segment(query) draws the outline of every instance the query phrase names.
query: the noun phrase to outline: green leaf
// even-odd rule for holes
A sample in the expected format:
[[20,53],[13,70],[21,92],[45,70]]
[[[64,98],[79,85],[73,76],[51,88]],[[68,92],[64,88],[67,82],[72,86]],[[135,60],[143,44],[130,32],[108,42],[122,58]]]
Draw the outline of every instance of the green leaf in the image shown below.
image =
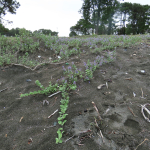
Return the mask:
[[54,138],[56,139],[56,144],[60,143],[59,142],[59,139],[58,138]]
[[62,123],[63,126],[67,120],[64,120]]
[[58,121],[58,124],[62,125],[64,123],[62,121]]
[[59,120],[59,121],[64,119],[62,117],[58,117],[57,120]]
[[59,143],[62,143],[62,140],[59,140]]

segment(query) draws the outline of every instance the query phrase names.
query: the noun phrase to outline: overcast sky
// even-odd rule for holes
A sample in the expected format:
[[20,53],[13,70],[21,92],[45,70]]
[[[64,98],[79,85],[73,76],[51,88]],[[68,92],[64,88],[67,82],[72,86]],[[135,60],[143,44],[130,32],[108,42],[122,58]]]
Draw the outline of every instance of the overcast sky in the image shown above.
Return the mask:
[[[79,10],[82,6],[83,1],[81,0],[17,0],[21,5],[17,10],[15,15],[14,15],[7,13],[7,15],[3,18],[7,20],[13,21],[13,24],[4,26],[10,29],[18,27],[20,28],[24,28],[32,31],[40,29],[49,29],[53,31],[59,32],[59,36],[69,36],[70,31],[70,27],[75,25],[81,18],[82,15],[78,13]],[[150,0],[124,0],[123,2],[139,3],[143,5],[147,4],[150,5]]]

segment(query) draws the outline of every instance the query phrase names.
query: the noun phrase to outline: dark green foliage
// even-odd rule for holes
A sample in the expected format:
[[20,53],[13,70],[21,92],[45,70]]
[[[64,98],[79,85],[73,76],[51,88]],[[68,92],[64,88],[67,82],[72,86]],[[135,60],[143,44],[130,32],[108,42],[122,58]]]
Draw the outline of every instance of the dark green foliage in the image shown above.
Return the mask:
[[10,12],[12,14],[16,14],[16,8],[17,10],[20,6],[19,2],[18,2],[15,0],[0,0],[0,18],[2,18],[2,15],[6,15],[6,12]]
[[93,26],[89,21],[84,19],[80,19],[77,23],[76,25],[71,27],[70,30],[72,33],[76,33],[73,35],[81,35],[79,34],[84,35],[90,35],[90,29],[94,27]]
[[4,24],[0,24],[0,34],[3,35],[6,33],[8,33],[9,29],[6,28],[2,25]]
[[[27,36],[29,36],[30,35],[31,36],[32,35],[32,32],[30,30],[26,30],[25,28],[13,28],[10,30],[4,27],[3,25],[2,26],[3,26],[3,29],[1,29],[1,27],[0,27],[0,33],[1,35],[7,35],[7,36],[15,36],[15,35],[21,35],[21,32],[20,31],[22,31],[29,34]],[[1,26],[1,25],[0,25]]]
[[48,35],[51,34],[53,36],[58,36],[58,32],[55,32],[54,30],[54,32],[49,29],[38,29],[40,30],[36,30],[32,33],[36,34],[37,33]]
[[58,36],[58,32],[53,31],[46,29],[40,29],[37,31],[36,29],[32,34],[32,31],[28,30],[27,30],[24,28],[13,28],[10,30],[6,28],[1,24],[0,25],[0,34],[2,35],[13,36],[17,35],[21,35],[23,34],[19,31],[21,31],[27,34],[28,33],[27,37],[28,36],[32,36],[36,34],[40,34],[38,33],[47,35],[51,34],[51,36]]
[[77,36],[76,32],[75,31],[71,31],[69,35],[69,37],[76,36]]
[[16,8],[17,10],[20,6],[19,2],[18,2],[15,0],[0,0],[0,34],[5,35],[10,34],[8,33],[9,29],[5,28],[3,24],[2,25],[2,20],[4,20],[8,22],[8,23],[12,23],[12,21],[7,20],[3,19],[3,16],[7,15],[6,14],[6,12],[8,12],[12,14],[16,14]]
[[71,27],[70,29],[71,33],[73,31],[77,33],[77,34],[81,34],[86,35],[93,34],[95,30],[96,35],[97,34],[112,34],[113,32],[114,22],[113,17],[115,13],[115,11],[119,6],[119,4],[117,0],[84,0],[82,7],[79,12],[83,14],[83,19],[80,19],[76,25]]
[[[87,35],[92,34],[94,33],[98,35],[103,34],[108,34],[108,35],[116,33],[119,34],[132,34],[130,33],[136,34],[140,34],[138,33],[144,34],[145,32],[149,32],[150,18],[150,6],[148,5],[142,5],[134,3],[134,4],[126,2],[125,3],[121,3],[117,0],[83,0],[83,4],[80,10],[79,11],[82,15],[82,19],[79,20],[76,25],[71,27],[70,30],[71,31],[70,35],[74,35],[72,34],[75,33],[78,35]],[[120,25],[115,23],[119,23],[120,21]]]
[[[119,34],[132,34],[130,33],[136,34],[140,34],[138,33],[144,34],[147,30],[148,32],[150,21],[149,21],[150,19],[149,14],[150,16],[150,6],[148,5],[142,5],[135,3],[131,4],[133,3],[126,3],[128,2],[120,4],[120,8],[119,11],[121,18],[121,20],[120,20],[123,24],[120,29],[118,29]],[[125,28],[125,21],[128,21],[128,23]],[[128,18],[126,17],[127,15],[129,16]]]

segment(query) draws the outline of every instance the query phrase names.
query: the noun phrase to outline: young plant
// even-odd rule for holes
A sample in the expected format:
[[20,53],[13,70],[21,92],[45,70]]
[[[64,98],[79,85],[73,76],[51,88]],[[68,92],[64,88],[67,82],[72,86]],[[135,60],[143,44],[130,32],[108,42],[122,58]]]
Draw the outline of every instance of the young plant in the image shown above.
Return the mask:
[[84,64],[85,68],[86,66],[85,75],[85,80],[84,78],[85,82],[87,80],[89,80],[93,78],[93,71],[96,71],[92,69],[93,67],[92,63],[90,63],[89,59],[86,65],[85,61]]
[[76,90],[77,86],[76,85],[76,81],[74,81],[73,84],[69,84],[69,88],[72,90]]
[[68,69],[67,69],[63,66],[62,65],[64,73],[64,74],[68,74],[69,80],[72,84],[75,80],[76,82],[79,76],[81,78],[84,76],[82,74],[84,73],[80,70],[82,69],[78,69],[75,65],[74,62],[72,62],[72,66],[68,66]]
[[86,69],[85,72],[85,76],[86,76],[84,80],[87,81],[85,80],[89,80],[93,78],[93,73],[92,69]]
[[57,132],[58,136],[58,138],[56,138],[56,144],[61,143],[62,143],[62,140],[61,140],[63,132],[64,132],[63,129],[64,128],[59,128]]
[[[59,91],[63,92],[62,93],[62,98],[60,102],[61,102],[60,109],[61,111],[58,113],[60,114],[58,118],[57,117],[58,121],[58,125],[59,123],[62,127],[66,122],[67,120],[65,119],[68,114],[66,113],[68,106],[69,101],[69,97],[67,91],[68,90],[76,90],[77,86],[76,87],[76,83],[74,80],[73,84],[67,84],[67,80],[63,80],[63,84],[60,86],[59,87]],[[58,136],[58,138],[56,138],[56,143],[59,143],[59,141],[62,142],[61,138],[62,136],[63,135],[59,136],[60,133],[61,135],[60,131],[56,132],[59,133]]]
[[51,82],[49,82],[49,86],[45,88],[44,87],[37,79],[35,82],[37,86],[38,86],[43,90],[40,90],[28,93],[22,94],[21,93],[20,97],[25,97],[26,96],[38,94],[43,94],[47,95],[47,94],[56,92],[58,88],[58,84],[57,83],[54,85],[53,86]]
[[[58,119],[58,123],[63,126],[64,124],[67,120],[64,120],[68,114],[61,114],[63,112],[60,112],[60,115],[57,119]],[[64,112],[65,110],[66,112],[68,105],[64,106],[66,105],[60,105]]]

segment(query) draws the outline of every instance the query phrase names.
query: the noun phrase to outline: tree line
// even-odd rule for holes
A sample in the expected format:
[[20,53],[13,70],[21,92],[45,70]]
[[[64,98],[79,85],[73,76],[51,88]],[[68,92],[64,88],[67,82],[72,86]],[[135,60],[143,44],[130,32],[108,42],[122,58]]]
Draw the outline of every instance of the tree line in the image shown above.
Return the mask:
[[70,32],[69,36],[86,35],[95,34],[99,35],[106,34],[110,35],[111,34],[143,34],[147,32],[149,33],[150,31],[150,27],[149,29],[150,23],[150,6],[148,5],[143,5],[135,3],[128,3],[130,2],[121,3],[117,0],[83,0],[83,3],[81,8],[78,12],[82,14],[82,19],[79,20],[76,25],[75,25],[70,28]]
[[29,30],[27,30],[24,28],[13,28],[9,30],[10,29],[6,28],[1,24],[0,25],[0,34],[2,35],[9,36],[13,36],[20,35],[20,32],[18,32],[22,29],[29,33],[30,37],[31,36],[38,33],[39,34],[43,34],[47,35],[51,34],[51,36],[58,36],[58,32],[52,31],[49,29],[41,29],[33,31],[33,32]]

